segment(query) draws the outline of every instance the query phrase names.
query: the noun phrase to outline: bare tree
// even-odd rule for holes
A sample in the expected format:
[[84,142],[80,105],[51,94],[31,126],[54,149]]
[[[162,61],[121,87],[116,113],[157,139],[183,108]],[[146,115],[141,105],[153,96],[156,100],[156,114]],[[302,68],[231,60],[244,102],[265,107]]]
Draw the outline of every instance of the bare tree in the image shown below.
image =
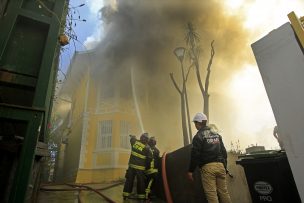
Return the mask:
[[209,88],[209,82],[211,71],[211,67],[215,53],[214,46],[213,47],[214,41],[214,39],[211,43],[211,51],[209,61],[207,68],[207,72],[204,86],[201,78],[199,60],[199,49],[198,45],[199,41],[199,36],[191,22],[189,22],[186,27],[186,35],[185,37],[186,43],[189,47],[190,56],[193,61],[195,67],[197,79],[203,98],[204,104],[203,109],[204,115],[205,113],[208,118],[209,116],[209,96],[210,96],[208,92]]

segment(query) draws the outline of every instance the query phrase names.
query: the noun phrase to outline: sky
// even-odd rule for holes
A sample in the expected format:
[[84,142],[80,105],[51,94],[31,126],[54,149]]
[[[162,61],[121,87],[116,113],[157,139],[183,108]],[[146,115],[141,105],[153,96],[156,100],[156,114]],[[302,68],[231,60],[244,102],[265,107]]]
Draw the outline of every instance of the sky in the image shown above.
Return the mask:
[[[183,1],[174,1],[170,0],[167,4],[161,5],[154,3],[142,3],[134,9],[132,14],[120,10],[120,16],[132,19],[134,23],[150,22],[152,28],[149,32],[155,32],[152,37],[146,39],[135,25],[135,36],[144,43],[148,41],[157,41],[164,51],[157,54],[162,55],[168,50],[169,45],[163,45],[160,36],[166,39],[172,48],[183,43],[183,38],[178,34],[173,38],[166,33],[183,31],[182,18],[188,18],[194,21],[198,27],[197,31],[204,37],[202,58],[208,57],[209,51],[208,43],[214,38],[216,45],[216,52],[210,87],[211,98],[210,121],[218,126],[228,149],[234,147],[239,139],[241,150],[252,144],[263,145],[268,149],[278,149],[278,144],[272,135],[273,128],[276,124],[258,68],[251,50],[250,45],[289,20],[287,14],[294,10],[298,17],[303,15],[304,2],[299,0],[227,0],[223,1],[217,0],[210,1],[210,5],[193,0],[187,2]],[[85,3],[85,6],[78,9],[82,18],[86,19],[86,22],[79,22],[75,28],[80,43],[76,43],[76,50],[80,51],[89,50],[97,47],[100,42],[113,39],[111,31],[122,31],[119,27],[112,26],[101,20],[100,8],[111,3],[113,10],[129,7],[140,1],[129,1],[119,8],[115,7],[115,1],[89,0],[71,0],[70,5],[75,6]],[[61,56],[60,70],[65,73],[75,48],[70,44],[68,49]],[[192,88],[195,84],[190,83],[189,95],[195,98],[198,94],[198,88]],[[156,65],[176,65],[173,58],[169,58],[172,62],[155,61]],[[191,115],[200,110],[200,101],[192,105]],[[160,33],[157,29],[164,29],[156,23],[162,24],[169,23],[169,28]],[[153,18],[146,17],[141,11],[148,12],[157,12]],[[136,20],[136,14],[148,21]],[[162,149],[172,150],[172,148],[161,145]],[[116,41],[113,46],[123,48]],[[204,12],[209,13],[209,18],[204,17]],[[172,99],[177,94],[172,89]],[[127,45],[124,40],[120,40],[121,44]],[[159,50],[151,45],[154,51],[159,52]],[[158,71],[154,70],[153,74],[158,75]],[[117,25],[124,25],[114,20]],[[130,41],[137,42],[131,37]],[[146,57],[140,53],[141,58]],[[163,22],[157,21],[164,18]],[[117,34],[117,38],[122,37]]]

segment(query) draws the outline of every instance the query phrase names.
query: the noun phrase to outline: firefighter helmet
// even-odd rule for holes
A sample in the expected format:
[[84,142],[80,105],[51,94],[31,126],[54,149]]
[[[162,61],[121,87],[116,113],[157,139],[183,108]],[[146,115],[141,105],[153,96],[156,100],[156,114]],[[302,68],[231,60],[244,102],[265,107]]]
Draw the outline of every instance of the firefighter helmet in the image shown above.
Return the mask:
[[148,143],[149,139],[149,134],[147,133],[143,133],[140,137],[140,141],[142,141],[144,143]]
[[155,146],[156,145],[156,141],[155,137],[150,137],[148,144],[151,146]]

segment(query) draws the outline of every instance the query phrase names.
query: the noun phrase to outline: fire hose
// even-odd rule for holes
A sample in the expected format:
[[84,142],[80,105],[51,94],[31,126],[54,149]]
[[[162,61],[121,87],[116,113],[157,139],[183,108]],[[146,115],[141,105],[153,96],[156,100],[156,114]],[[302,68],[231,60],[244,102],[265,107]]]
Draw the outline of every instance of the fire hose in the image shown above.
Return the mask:
[[168,203],[173,203],[173,202],[169,186],[167,179],[166,166],[166,154],[168,153],[164,152],[162,159],[162,172],[163,182],[165,194],[167,202]]
[[[74,188],[46,188],[42,186],[40,189],[40,190],[45,191],[79,191],[78,198],[79,202],[82,202],[80,196],[80,192],[86,190],[92,191],[96,193],[103,198],[108,202],[111,203],[115,203],[115,201],[114,201],[102,193],[97,190],[105,190],[116,186],[124,183],[123,181],[104,187],[95,189],[91,187],[85,185],[71,184],[65,183],[61,185],[67,185]],[[49,184],[52,185],[54,184]]]

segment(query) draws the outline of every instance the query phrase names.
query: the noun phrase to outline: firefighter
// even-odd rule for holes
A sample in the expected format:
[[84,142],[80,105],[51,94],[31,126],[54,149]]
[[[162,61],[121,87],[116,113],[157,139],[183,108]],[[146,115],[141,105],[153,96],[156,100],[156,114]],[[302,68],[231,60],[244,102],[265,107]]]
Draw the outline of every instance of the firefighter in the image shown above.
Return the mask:
[[146,171],[147,179],[146,195],[146,199],[149,199],[151,194],[151,189],[153,192],[153,183],[155,180],[158,174],[159,162],[160,157],[159,155],[160,153],[156,146],[156,141],[155,137],[151,137],[149,140],[148,144],[152,152],[153,158],[150,165],[149,169]]
[[145,192],[146,184],[146,179],[145,172],[148,167],[151,163],[152,159],[152,152],[150,148],[147,144],[149,140],[149,136],[148,133],[144,133],[140,136],[140,140],[137,140],[135,136],[131,135],[130,134],[131,152],[128,165],[129,165],[125,175],[126,181],[124,185],[123,194],[123,198],[126,199],[130,198],[130,195],[132,191],[135,177],[136,177],[137,183],[137,198],[143,200],[146,198]]

